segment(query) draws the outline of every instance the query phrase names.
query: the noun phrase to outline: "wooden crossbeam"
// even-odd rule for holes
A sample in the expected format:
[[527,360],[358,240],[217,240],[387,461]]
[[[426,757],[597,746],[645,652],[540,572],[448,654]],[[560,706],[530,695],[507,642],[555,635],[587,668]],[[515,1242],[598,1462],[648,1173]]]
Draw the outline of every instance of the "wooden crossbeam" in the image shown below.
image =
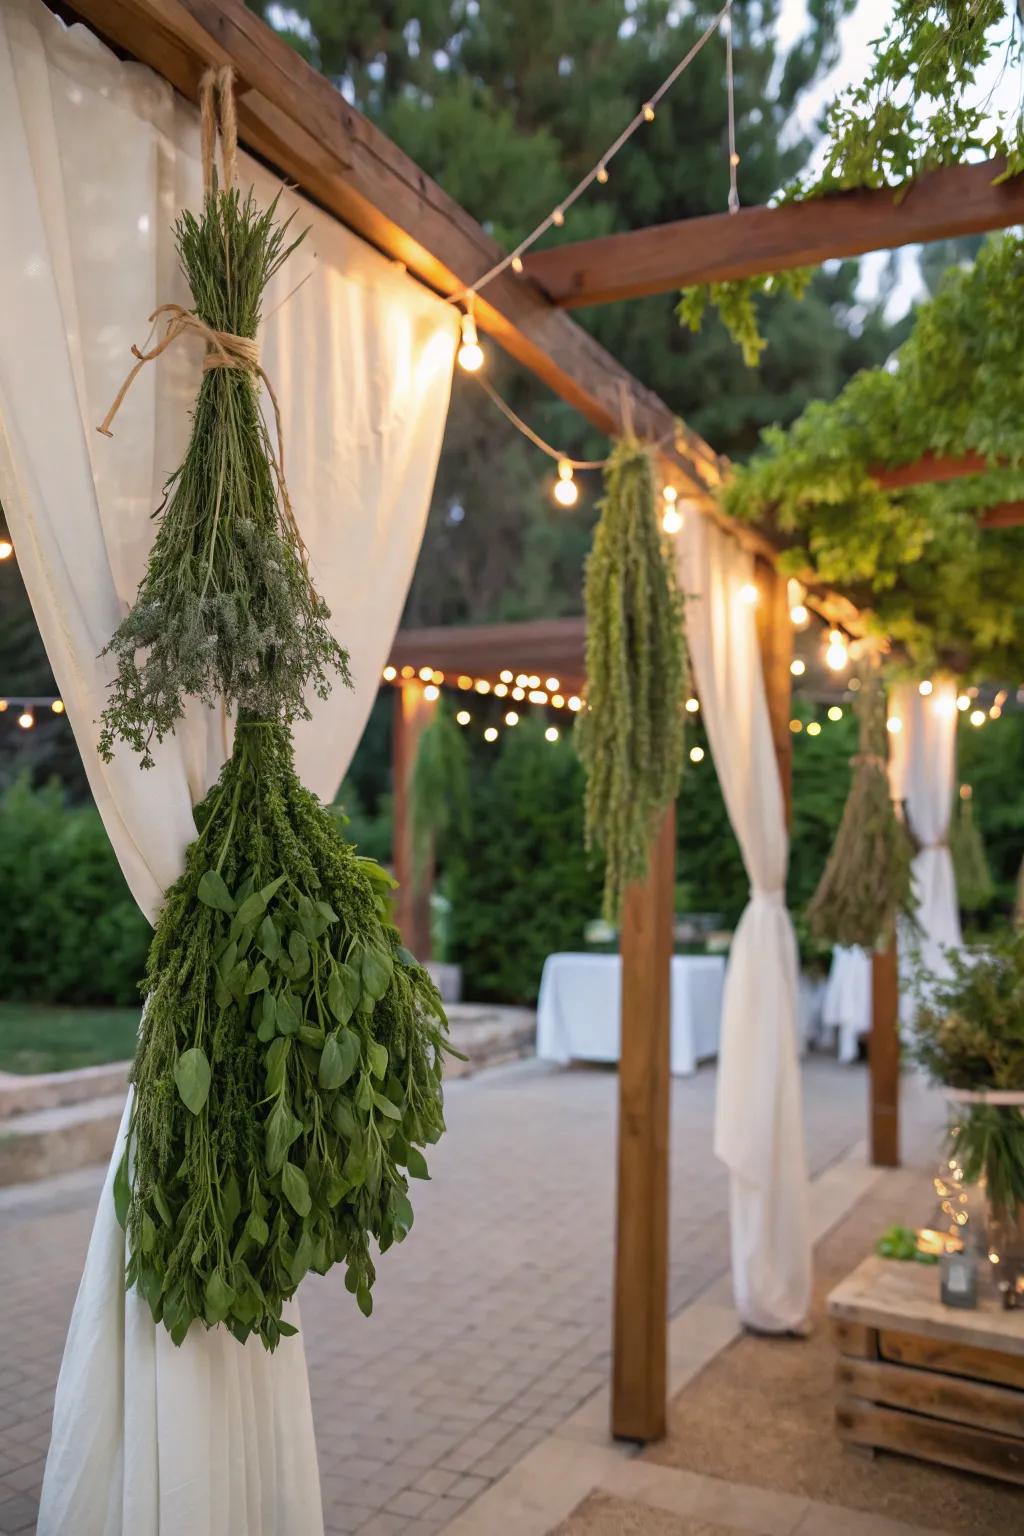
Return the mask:
[[870,474],[879,486],[888,490],[904,489],[928,483],[941,483],[983,473],[1000,466],[989,461],[979,454],[971,453],[961,456],[942,455],[927,453],[911,463],[889,468],[878,466],[871,468]]
[[978,522],[982,528],[994,529],[1024,526],[1024,501],[1019,500],[1000,504],[988,508],[979,513]]
[[709,215],[563,245],[525,256],[525,270],[558,306],[571,308],[645,296],[698,284],[743,278],[906,245],[1003,228],[1024,221],[1024,176],[995,186],[1006,162],[997,159],[980,164],[946,168],[927,174],[901,196],[890,189],[855,191],[779,206],[740,209],[737,213]]

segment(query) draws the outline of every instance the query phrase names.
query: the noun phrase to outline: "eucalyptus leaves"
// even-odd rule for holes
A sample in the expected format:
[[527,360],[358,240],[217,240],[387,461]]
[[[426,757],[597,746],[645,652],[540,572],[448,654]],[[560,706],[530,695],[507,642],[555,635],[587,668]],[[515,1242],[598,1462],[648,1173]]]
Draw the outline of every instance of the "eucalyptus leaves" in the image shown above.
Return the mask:
[[127,1276],[179,1344],[194,1320],[227,1325],[240,1341],[256,1333],[270,1349],[291,1329],[281,1310],[306,1273],[345,1264],[347,1286],[368,1315],[375,1272],[368,1240],[375,1237],[382,1252],[405,1237],[413,1221],[408,1178],[429,1176],[422,1149],[444,1129],[441,1084],[445,1018],[436,988],[400,943],[389,913],[390,876],[344,841],[333,818],[296,779],[288,730],[244,718],[219,782],[196,811],[199,834],[159,919],[147,967],[148,998],[133,1079],[135,1094],[126,1153],[114,1185],[118,1214],[131,1239]]
[[609,920],[617,920],[626,884],[643,876],[658,818],[677,795],[683,757],[686,662],[681,594],[663,544],[655,507],[654,483],[649,449],[630,437],[617,442],[605,468],[605,494],[585,579],[587,706],[575,726],[579,752],[587,777],[585,824],[587,847],[599,847],[605,856],[604,909]]

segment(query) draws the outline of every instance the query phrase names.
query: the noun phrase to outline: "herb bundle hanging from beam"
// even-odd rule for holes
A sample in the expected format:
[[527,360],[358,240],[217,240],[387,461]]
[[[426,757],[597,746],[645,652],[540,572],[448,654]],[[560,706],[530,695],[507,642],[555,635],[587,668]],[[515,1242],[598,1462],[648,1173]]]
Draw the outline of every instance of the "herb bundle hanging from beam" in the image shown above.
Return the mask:
[[[429,1177],[422,1149],[443,1133],[442,1062],[447,1026],[439,995],[426,973],[402,946],[391,916],[391,877],[347,843],[334,817],[301,785],[294,768],[290,723],[304,714],[303,688],[327,692],[330,668],[348,682],[347,655],[327,630],[328,610],[316,593],[255,391],[256,354],[251,339],[214,324],[224,320],[255,332],[264,283],[287,253],[272,217],[232,190],[231,72],[217,76],[226,164],[223,190],[208,174],[202,218],[185,215],[177,228],[199,313],[171,324],[207,334],[208,357],[241,359],[205,367],[188,456],[174,483],[133,615],[170,616],[157,671],[149,630],[118,630],[119,669],[101,751],[119,734],[148,759],[151,739],[173,728],[189,695],[239,705],[233,752],[195,815],[198,834],[159,915],[149,957],[126,1148],[114,1182],[115,1209],[127,1235],[126,1285],[135,1286],[178,1345],[196,1320],[273,1347],[292,1329],[282,1310],[306,1273],[345,1264],[345,1282],[364,1314],[372,1309],[371,1237],[383,1252],[412,1226],[408,1179]],[[204,167],[212,164],[214,83],[203,79]],[[138,667],[135,646],[149,647]]]
[[915,907],[910,871],[915,848],[908,829],[893,803],[889,787],[886,757],[886,697],[877,663],[872,658],[860,671],[861,686],[854,703],[859,723],[859,749],[852,761],[853,778],[835,841],[807,914],[812,933],[823,942],[844,946],[860,946],[869,951],[887,944],[895,917],[901,913],[912,918]]
[[644,876],[658,820],[677,795],[683,759],[686,665],[682,598],[662,538],[656,511],[654,479],[649,449],[630,436],[617,442],[605,468],[605,493],[585,577],[587,703],[576,724],[577,747],[586,772],[585,831],[587,847],[600,849],[605,859],[604,911],[609,920],[618,920],[625,885]]
[[221,91],[225,185],[219,187],[208,132],[206,192],[201,218],[185,210],[174,227],[179,258],[194,299],[194,311],[162,304],[150,320],[166,316],[163,338],[150,350],[133,348],[137,361],[99,430],[105,435],[137,373],[184,334],[199,334],[208,346],[185,459],[167,483],[159,528],[135,602],[105,650],[117,660],[117,672],[102,720],[100,753],[109,762],[119,738],[141,755],[143,766],[152,766],[152,743],[172,732],[189,696],[278,719],[309,718],[305,690],[327,697],[332,671],[348,682],[348,655],[329,631],[329,610],[315,591],[285,485],[279,416],[277,456],[259,403],[258,382],[266,382],[276,412],[277,402],[261,367],[255,339],[266,285],[303,239],[286,242],[288,226],[276,222],[277,197],[266,211],[234,188],[235,132],[231,91]]

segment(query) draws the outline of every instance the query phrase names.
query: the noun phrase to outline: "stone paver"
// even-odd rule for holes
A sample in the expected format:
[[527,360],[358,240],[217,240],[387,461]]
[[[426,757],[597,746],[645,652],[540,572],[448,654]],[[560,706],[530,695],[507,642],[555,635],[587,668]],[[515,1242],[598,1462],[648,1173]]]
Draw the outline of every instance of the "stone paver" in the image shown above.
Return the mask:
[[[415,1187],[416,1223],[408,1241],[380,1262],[373,1318],[363,1320],[335,1274],[305,1282],[302,1303],[328,1536],[431,1536],[525,1455],[607,1378],[609,1364],[615,1139],[616,1077],[601,1069],[552,1070],[530,1061],[453,1083],[448,1092],[449,1134],[431,1155],[432,1181]],[[0,1193],[0,1293],[4,1298],[4,1344],[0,1355],[0,1536],[31,1530],[49,1432],[53,1387],[94,1213],[100,1172],[88,1171]],[[715,1074],[706,1068],[696,1078],[673,1081],[671,1310],[676,1313],[728,1264],[727,1177],[711,1153]],[[866,1087],[863,1071],[815,1059],[805,1069],[805,1107],[812,1172],[832,1162],[864,1135]]]

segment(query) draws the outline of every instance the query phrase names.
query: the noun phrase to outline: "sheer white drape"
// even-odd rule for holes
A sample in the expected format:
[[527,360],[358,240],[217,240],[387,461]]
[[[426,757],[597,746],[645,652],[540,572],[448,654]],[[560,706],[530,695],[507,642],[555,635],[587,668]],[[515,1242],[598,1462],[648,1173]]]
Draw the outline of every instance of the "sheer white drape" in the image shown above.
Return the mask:
[[[902,684],[892,691],[889,708],[890,717],[901,724],[890,736],[890,782],[894,798],[905,802],[908,825],[920,847],[912,866],[919,932],[908,935],[908,946],[918,948],[926,972],[941,977],[949,972],[945,952],[963,945],[953,864],[948,839],[956,777],[957,688],[951,679],[935,680],[931,693],[923,697],[914,684]],[[909,989],[904,992],[905,1000],[911,997]]]
[[709,742],[730,820],[740,845],[752,892],[734,936],[725,984],[717,1088],[715,1151],[730,1169],[733,1282],[737,1308],[745,1324],[780,1332],[804,1324],[810,1300],[810,1247],[797,1028],[798,964],[795,937],[785,900],[788,847],[784,807],[772,741],[753,607],[743,599],[742,589],[753,580],[752,558],[705,517],[692,517],[678,542],[680,583],[686,596],[687,633]]
[[[148,314],[164,300],[188,303],[169,229],[181,206],[199,204],[198,132],[194,111],[146,68],[120,62],[83,27],[67,30],[35,0],[1,0],[0,25],[0,489],[22,572],[101,814],[134,895],[151,919],[194,831],[190,810],[215,777],[230,746],[230,724],[221,712],[195,709],[145,773],[125,751],[107,768],[96,757],[97,724],[112,666],[98,655],[134,596],[154,531],[151,514],[184,448],[201,352],[182,342],[138,378],[107,441],[95,432],[131,361],[129,346],[145,339]],[[421,538],[445,420],[456,336],[456,316],[394,266],[302,199],[285,192],[281,207],[311,232],[267,295],[262,358],[281,400],[288,481],[317,581],[352,657],[354,691],[338,690],[296,733],[298,771],[316,793],[332,796],[358,742],[403,605]],[[134,1296],[123,1296],[123,1242],[107,1187],[101,1201],[62,1370],[39,1531],[49,1536],[318,1536],[322,1525],[302,1336],[267,1356],[259,1343],[242,1348],[224,1333],[195,1331],[178,1351]],[[267,171],[243,156],[239,180],[265,202],[279,189]]]

